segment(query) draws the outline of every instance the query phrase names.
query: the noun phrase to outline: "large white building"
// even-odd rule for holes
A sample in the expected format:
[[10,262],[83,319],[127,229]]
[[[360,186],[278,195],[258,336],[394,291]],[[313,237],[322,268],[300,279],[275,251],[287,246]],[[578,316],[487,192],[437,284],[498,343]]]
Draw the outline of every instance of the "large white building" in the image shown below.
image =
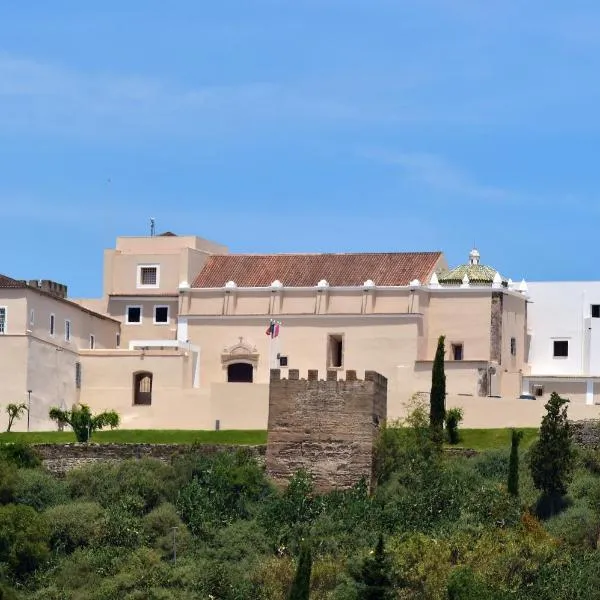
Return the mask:
[[523,379],[524,391],[541,398],[554,390],[574,401],[583,401],[586,405],[600,404],[600,281],[582,282],[538,282],[529,284],[530,301],[528,313],[529,356],[530,376]]

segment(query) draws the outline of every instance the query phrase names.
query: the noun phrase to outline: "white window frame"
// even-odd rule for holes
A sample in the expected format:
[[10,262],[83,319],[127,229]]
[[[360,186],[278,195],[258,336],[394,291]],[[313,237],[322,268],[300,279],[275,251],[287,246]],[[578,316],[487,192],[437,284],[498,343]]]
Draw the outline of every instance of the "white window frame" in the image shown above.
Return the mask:
[[[136,281],[138,289],[156,289],[160,287],[160,264],[138,264],[137,267],[137,281]],[[147,269],[152,268],[156,269],[156,284],[142,284],[142,269]]]
[[69,319],[65,319],[64,338],[66,342],[70,342],[71,340],[71,322]]
[[0,310],[4,312],[4,320],[2,330],[0,330],[0,335],[5,335],[7,332],[8,312],[8,310],[6,306],[0,306]]
[[95,336],[94,334],[90,334],[89,339],[89,348],[91,349],[95,349]]
[[[169,305],[154,305],[153,312],[153,323],[160,326],[169,325],[170,321],[170,309]],[[167,320],[163,322],[158,322],[156,319],[156,310],[159,308],[166,308],[167,310]]]
[[56,317],[54,313],[49,314],[49,334],[51,337],[55,337],[56,333]]
[[[143,309],[142,305],[127,305],[126,308],[126,315],[125,313],[126,320],[126,324],[131,325],[141,325],[143,322]],[[137,322],[133,322],[129,321],[129,309],[131,308],[138,308],[140,311],[140,320]]]

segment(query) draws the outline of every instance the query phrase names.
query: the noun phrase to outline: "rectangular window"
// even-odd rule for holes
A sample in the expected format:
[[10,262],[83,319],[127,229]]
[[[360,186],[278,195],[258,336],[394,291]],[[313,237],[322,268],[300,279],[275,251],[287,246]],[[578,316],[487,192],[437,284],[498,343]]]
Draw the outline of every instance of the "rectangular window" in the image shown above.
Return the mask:
[[94,349],[95,347],[95,337],[92,333],[91,335],[90,333],[89,344],[90,349]]
[[51,336],[54,336],[55,334],[55,315],[53,314],[50,315],[49,328],[49,332]]
[[594,304],[592,305],[591,306],[591,317],[594,318],[600,318],[600,305],[598,304]]
[[279,366],[282,367],[287,367],[288,365],[288,357],[286,356],[280,356],[279,359]]
[[533,391],[534,395],[538,397],[542,397],[544,394],[544,389],[542,385],[533,385]]
[[30,314],[30,327],[33,327],[35,323],[35,313],[34,309],[31,309]]
[[155,288],[159,287],[159,269],[158,265],[138,265],[137,283],[137,287],[148,287]]
[[7,330],[7,308],[5,307],[0,307],[0,334],[5,334]]
[[328,357],[327,366],[331,368],[341,368],[343,365],[343,354],[344,350],[343,345],[343,336],[340,334],[335,334],[333,335],[329,335],[328,340]]
[[553,343],[553,356],[561,358],[568,357],[568,340],[555,340]]
[[452,345],[451,343],[452,360],[459,361],[463,360],[463,344],[461,343],[453,343]]
[[169,306],[154,306],[154,324],[168,324],[169,320]]
[[138,324],[142,323],[142,310],[141,306],[128,306],[126,314],[126,322],[129,324]]
[[69,342],[71,338],[71,323],[69,320],[65,320],[65,341]]
[[75,384],[77,389],[81,389],[81,363],[76,361],[75,366]]
[[510,343],[510,352],[512,356],[516,356],[516,338],[512,337],[511,336]]
[[120,347],[121,339],[120,333],[117,333],[116,336],[116,347],[118,348]]

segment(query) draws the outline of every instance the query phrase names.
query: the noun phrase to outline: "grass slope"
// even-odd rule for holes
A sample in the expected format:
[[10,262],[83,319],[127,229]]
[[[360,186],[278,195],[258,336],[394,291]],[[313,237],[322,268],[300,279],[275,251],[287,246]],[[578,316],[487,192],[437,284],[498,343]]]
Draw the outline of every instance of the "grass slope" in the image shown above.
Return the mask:
[[[155,443],[190,444],[194,443],[246,445],[265,444],[267,435],[265,430],[224,430],[220,431],[176,430],[109,430],[94,433],[91,442],[96,443]],[[0,433],[0,443],[20,441],[30,443],[55,443],[59,444],[76,442],[73,432],[55,432],[39,432],[21,433],[17,432],[5,433]]]
[[[497,429],[459,429],[460,435],[460,442],[457,447],[467,448],[481,451],[491,449],[510,448],[511,438],[511,430],[508,428],[501,428]],[[538,435],[539,428],[518,428],[523,434],[521,448],[526,449],[534,442]]]

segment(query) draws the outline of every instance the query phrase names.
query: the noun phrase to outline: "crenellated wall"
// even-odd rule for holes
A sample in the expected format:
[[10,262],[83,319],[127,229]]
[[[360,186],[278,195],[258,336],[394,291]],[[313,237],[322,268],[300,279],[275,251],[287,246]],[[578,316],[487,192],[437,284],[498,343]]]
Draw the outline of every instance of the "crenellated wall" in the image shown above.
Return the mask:
[[337,380],[338,371],[328,369],[325,380],[321,379],[317,370],[309,370],[306,379],[300,379],[299,370],[289,369],[288,379],[282,379],[280,369],[272,369],[270,382],[268,435],[266,464],[270,476],[278,483],[285,483],[300,469],[310,471],[314,477],[316,490],[323,491],[338,488],[349,488],[365,477],[368,484],[372,484],[374,444],[380,423],[387,417],[387,378],[373,371],[366,371],[364,380],[357,379],[356,371],[349,370],[345,372],[345,380]]

